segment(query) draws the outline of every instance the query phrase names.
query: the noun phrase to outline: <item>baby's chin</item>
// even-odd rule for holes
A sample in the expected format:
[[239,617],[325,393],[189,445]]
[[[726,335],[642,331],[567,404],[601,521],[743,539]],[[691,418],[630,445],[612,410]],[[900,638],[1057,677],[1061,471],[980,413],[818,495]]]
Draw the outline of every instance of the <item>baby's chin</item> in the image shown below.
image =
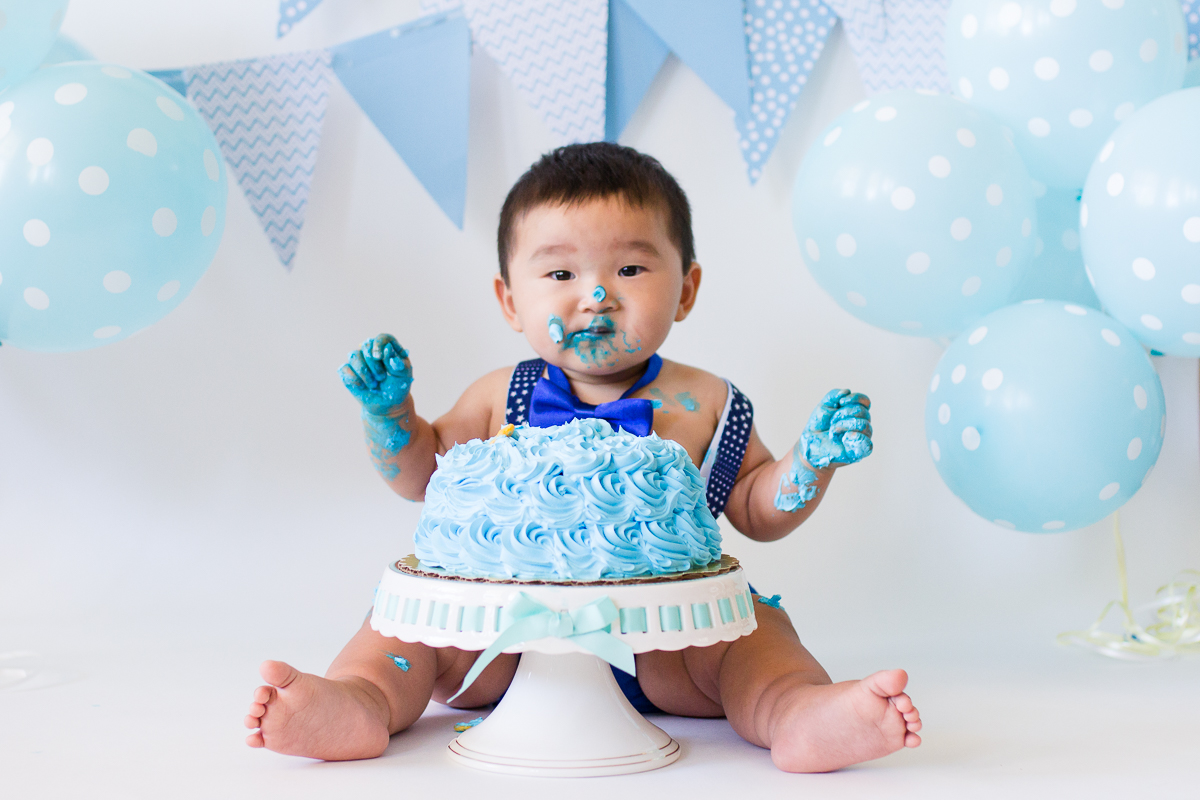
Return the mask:
[[548,363],[570,372],[601,376],[618,375],[644,365],[655,351],[630,347],[626,348],[607,340],[596,342],[580,342],[564,349],[556,345],[534,348],[540,358]]

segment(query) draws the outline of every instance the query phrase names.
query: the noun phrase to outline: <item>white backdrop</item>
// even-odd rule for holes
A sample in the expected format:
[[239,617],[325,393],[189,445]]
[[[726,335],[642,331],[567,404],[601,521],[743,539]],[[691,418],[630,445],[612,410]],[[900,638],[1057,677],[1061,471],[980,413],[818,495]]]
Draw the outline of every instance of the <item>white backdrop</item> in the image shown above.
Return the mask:
[[[209,273],[175,313],[132,339],[83,353],[47,355],[0,348],[0,651],[35,650],[66,685],[0,696],[0,770],[41,789],[35,796],[146,795],[168,775],[194,774],[212,797],[224,764],[265,781],[296,772],[297,761],[240,750],[240,720],[262,658],[282,658],[319,673],[358,625],[384,563],[408,552],[420,507],[396,498],[374,474],[361,439],[357,408],[335,374],[349,349],[379,331],[392,331],[412,353],[418,412],[434,418],[483,372],[531,356],[522,338],[504,325],[491,294],[496,216],[508,186],[553,140],[482,51],[472,58],[471,147],[465,227],[457,231],[335,81],[303,237],[291,275],[281,268],[237,186],[231,184],[226,235]],[[725,543],[764,593],[780,593],[802,636],[837,681],[895,665],[911,669],[914,696],[935,731],[926,748],[845,777],[883,775],[903,786],[905,765],[921,765],[929,782],[1044,756],[1046,747],[1083,737],[1068,773],[1103,793],[1127,785],[1103,773],[1115,762],[1088,740],[1137,748],[1145,764],[1179,765],[1178,753],[1197,751],[1195,727],[1172,729],[1153,717],[1106,733],[1086,715],[1123,697],[1130,714],[1197,708],[1195,663],[1134,667],[1055,648],[1053,634],[1088,624],[1117,589],[1109,523],[1066,534],[1030,535],[1003,530],[974,516],[939,480],[924,444],[922,408],[940,345],[873,329],[839,309],[807,275],[790,227],[790,183],[809,144],[829,121],[864,96],[853,58],[836,31],[758,186],[748,186],[729,110],[688,68],[671,59],[621,140],[659,158],[690,194],[704,282],[695,313],[674,330],[662,354],[730,378],[754,401],[759,434],[776,455],[785,454],[826,389],[844,385],[872,396],[876,447],[871,459],[843,471],[812,521],[779,543],[754,544],[728,528]],[[73,0],[64,29],[103,59],[144,68],[165,68],[336,44],[419,15],[417,0],[328,0],[281,42],[274,40],[275,0]],[[1158,357],[1168,405],[1166,441],[1157,469],[1123,513],[1133,599],[1145,600],[1180,568],[1200,566],[1197,361]],[[1035,700],[1019,714],[1045,713],[1041,755],[1017,747],[1031,733],[1015,720],[1005,758],[985,757],[1007,692]],[[1063,716],[1047,698],[1069,696],[1084,717]],[[745,754],[767,776],[760,753]],[[1191,698],[1171,695],[1191,682]]]

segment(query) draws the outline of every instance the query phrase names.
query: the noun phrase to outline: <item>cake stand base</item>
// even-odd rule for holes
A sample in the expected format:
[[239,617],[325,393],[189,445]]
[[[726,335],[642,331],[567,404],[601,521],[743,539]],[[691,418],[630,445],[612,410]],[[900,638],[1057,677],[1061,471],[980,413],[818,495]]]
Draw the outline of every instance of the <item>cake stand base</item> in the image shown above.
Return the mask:
[[480,724],[463,733],[449,745],[450,757],[458,763],[489,771],[530,776],[585,777],[635,773],[661,768],[679,759],[679,744],[635,710],[622,693],[607,663],[587,653],[551,654],[524,652],[511,685],[495,710]]

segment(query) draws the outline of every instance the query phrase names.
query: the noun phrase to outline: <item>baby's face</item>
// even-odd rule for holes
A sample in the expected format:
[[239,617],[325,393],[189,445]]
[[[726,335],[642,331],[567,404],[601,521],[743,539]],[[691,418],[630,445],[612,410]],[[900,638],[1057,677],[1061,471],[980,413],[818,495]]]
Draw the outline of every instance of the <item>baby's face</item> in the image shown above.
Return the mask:
[[635,208],[617,196],[570,206],[537,206],[517,222],[510,254],[507,286],[497,277],[496,290],[506,317],[514,329],[523,332],[539,357],[566,370],[601,375],[616,374],[641,364],[662,345],[673,323],[686,317],[694,301],[701,270],[695,264],[685,277],[679,251],[669,238],[665,214],[655,207]]

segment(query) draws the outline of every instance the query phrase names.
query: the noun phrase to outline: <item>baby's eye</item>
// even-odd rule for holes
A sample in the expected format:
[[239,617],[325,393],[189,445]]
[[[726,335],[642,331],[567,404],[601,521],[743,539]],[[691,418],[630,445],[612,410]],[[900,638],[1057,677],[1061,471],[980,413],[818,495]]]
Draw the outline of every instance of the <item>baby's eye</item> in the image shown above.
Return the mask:
[[571,272],[564,270],[557,270],[548,274],[550,278],[557,281],[563,281],[570,280],[573,276]]
[[636,265],[629,265],[622,267],[619,271],[619,275],[623,277],[633,277],[645,271],[644,267]]

